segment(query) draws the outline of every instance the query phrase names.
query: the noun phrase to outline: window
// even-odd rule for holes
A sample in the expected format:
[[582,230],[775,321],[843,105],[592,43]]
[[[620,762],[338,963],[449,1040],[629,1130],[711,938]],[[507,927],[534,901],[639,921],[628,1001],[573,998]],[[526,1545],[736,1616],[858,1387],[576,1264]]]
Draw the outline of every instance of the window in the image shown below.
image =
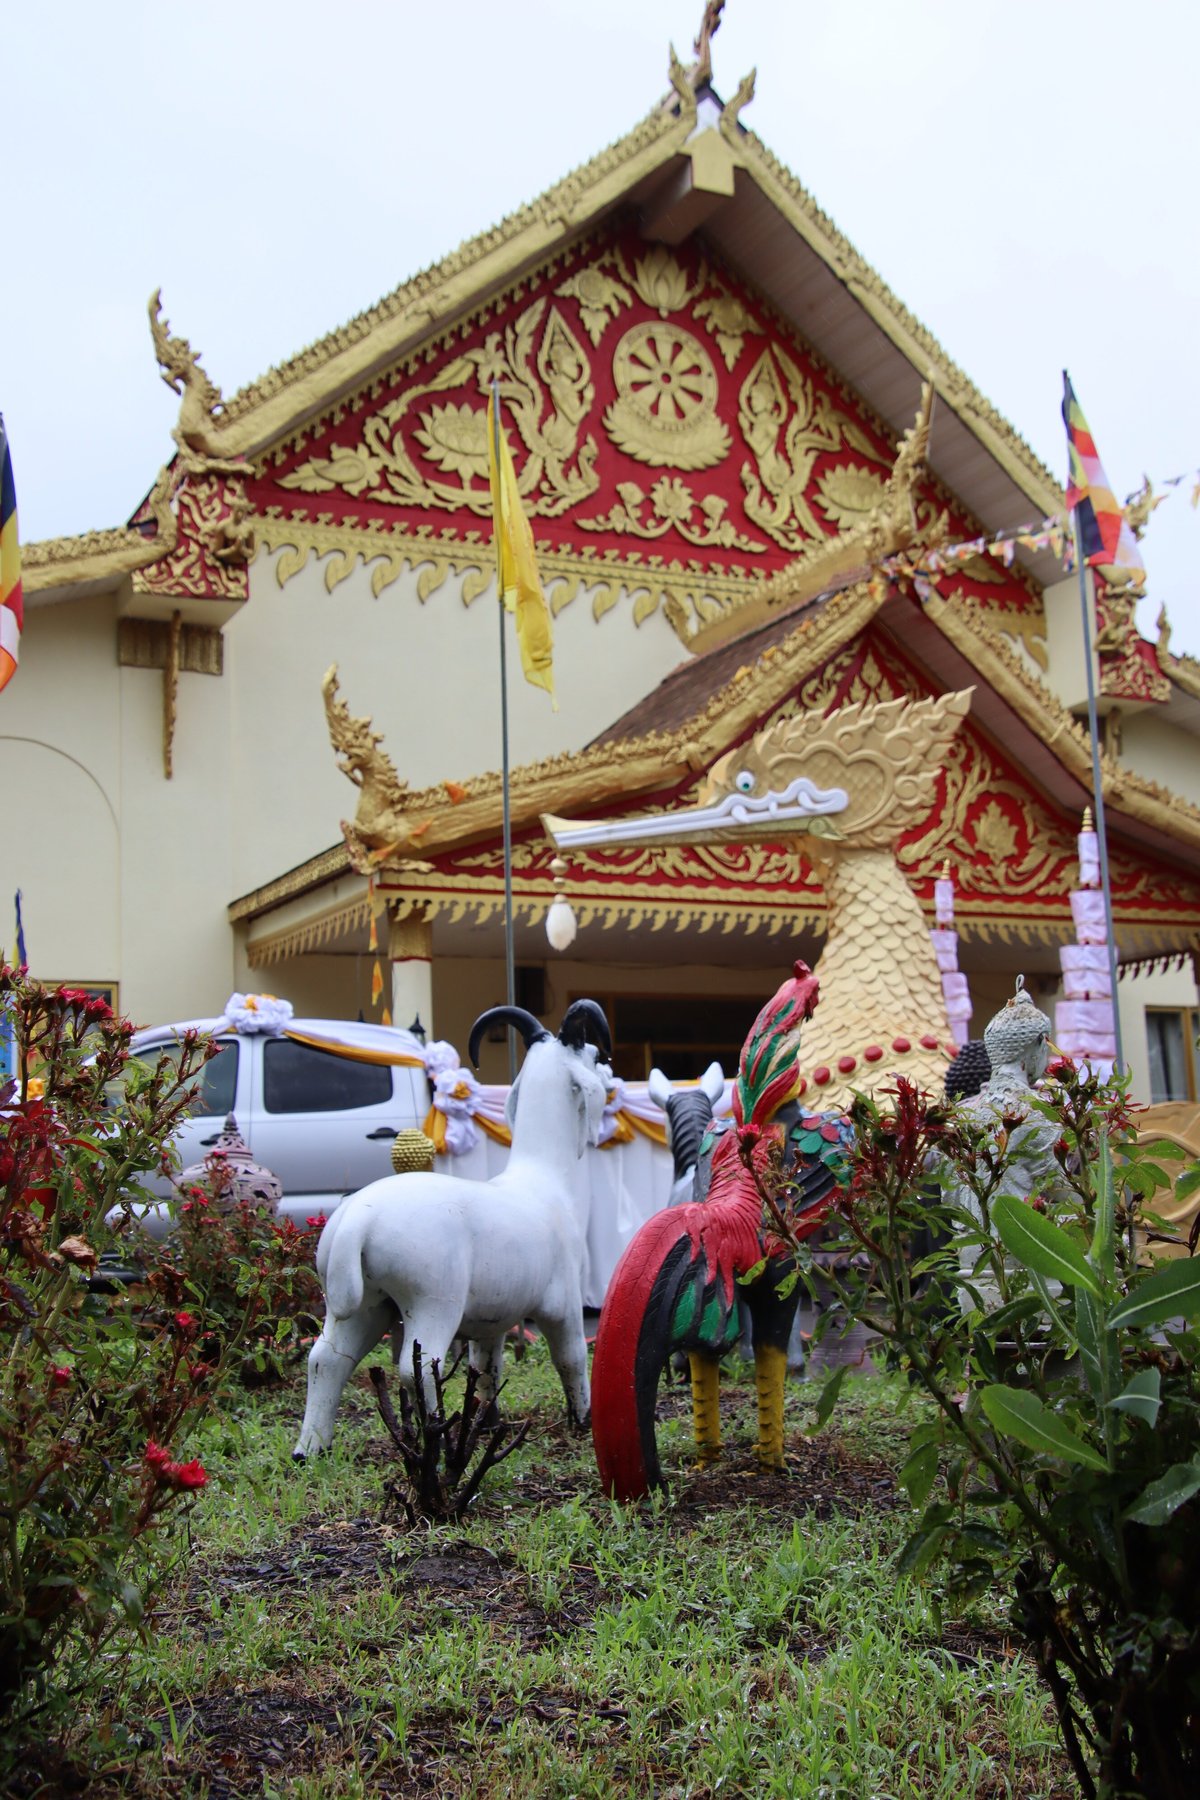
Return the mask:
[[1152,1104],[1177,1100],[1196,1100],[1200,1089],[1196,1043],[1200,1020],[1200,1014],[1194,1009],[1170,1010],[1147,1008],[1146,1022]]
[[280,1037],[264,1042],[264,1110],[269,1113],[311,1113],[347,1110],[383,1104],[391,1099],[393,1090],[392,1067],[366,1063]]
[[[194,1098],[187,1109],[190,1117],[218,1117],[223,1119],[235,1109],[239,1048],[235,1039],[219,1039],[221,1052],[206,1062],[190,1084]],[[181,1047],[177,1040],[145,1047],[137,1053],[136,1061],[151,1073],[156,1067],[164,1056],[178,1069]],[[124,1081],[120,1079],[110,1084],[106,1096],[106,1105],[119,1105],[123,1093]]]

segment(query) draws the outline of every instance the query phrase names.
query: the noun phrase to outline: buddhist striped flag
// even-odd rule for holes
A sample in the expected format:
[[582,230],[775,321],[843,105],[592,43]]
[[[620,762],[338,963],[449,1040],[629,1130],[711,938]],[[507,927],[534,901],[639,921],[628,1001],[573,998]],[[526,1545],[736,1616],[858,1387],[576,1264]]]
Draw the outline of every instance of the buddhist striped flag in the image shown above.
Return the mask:
[[1064,370],[1064,394],[1062,410],[1068,438],[1069,472],[1066,496],[1067,508],[1076,512],[1084,563],[1144,578],[1144,566],[1138,544],[1111,489],[1089,427],[1076,398],[1068,374]]
[[11,461],[3,419],[0,414],[0,690],[6,685],[16,671],[20,636],[23,623],[23,606],[15,490]]

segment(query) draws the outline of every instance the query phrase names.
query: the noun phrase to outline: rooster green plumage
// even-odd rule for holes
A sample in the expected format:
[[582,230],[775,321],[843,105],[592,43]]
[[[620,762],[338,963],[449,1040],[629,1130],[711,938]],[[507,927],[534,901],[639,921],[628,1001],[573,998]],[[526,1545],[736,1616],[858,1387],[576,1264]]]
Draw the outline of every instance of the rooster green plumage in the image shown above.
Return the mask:
[[[714,1140],[709,1190],[704,1200],[668,1209],[649,1219],[627,1246],[612,1279],[597,1334],[593,1374],[593,1435],[603,1486],[620,1499],[636,1498],[661,1481],[654,1431],[654,1399],[662,1368],[674,1348],[690,1352],[696,1441],[703,1460],[719,1454],[718,1359],[738,1338],[738,1297],[745,1298],[752,1318],[759,1408],[759,1459],[768,1467],[782,1464],[782,1404],[787,1342],[797,1301],[794,1287],[778,1292],[792,1268],[788,1247],[764,1227],[761,1193],[742,1156],[748,1155],[761,1178],[775,1146],[788,1143],[789,1209],[798,1236],[818,1229],[840,1177],[843,1128],[829,1114],[779,1118],[801,1089],[797,1058],[801,1027],[817,1005],[818,981],[801,961],[759,1014],[742,1049],[733,1098],[735,1125]],[[761,1264],[763,1269],[751,1282],[738,1282]]]

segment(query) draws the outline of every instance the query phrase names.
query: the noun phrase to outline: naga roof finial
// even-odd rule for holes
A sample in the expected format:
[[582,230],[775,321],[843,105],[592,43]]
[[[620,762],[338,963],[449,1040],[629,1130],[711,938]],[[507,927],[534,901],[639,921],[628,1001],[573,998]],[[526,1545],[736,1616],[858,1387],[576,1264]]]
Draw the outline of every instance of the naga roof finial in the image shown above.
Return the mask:
[[697,59],[689,72],[689,79],[694,92],[698,92],[705,87],[711,85],[713,70],[712,63],[711,40],[720,26],[725,0],[706,0],[699,32],[693,46],[694,53]]
[[148,301],[148,314],[155,351],[164,383],[182,397],[178,420],[171,433],[179,449],[181,461],[189,473],[247,473],[245,459],[222,459],[216,451],[213,434],[217,409],[223,404],[221,390],[200,366],[199,352],[194,352],[187,340],[172,335],[168,321],[161,316],[161,291],[159,287]]

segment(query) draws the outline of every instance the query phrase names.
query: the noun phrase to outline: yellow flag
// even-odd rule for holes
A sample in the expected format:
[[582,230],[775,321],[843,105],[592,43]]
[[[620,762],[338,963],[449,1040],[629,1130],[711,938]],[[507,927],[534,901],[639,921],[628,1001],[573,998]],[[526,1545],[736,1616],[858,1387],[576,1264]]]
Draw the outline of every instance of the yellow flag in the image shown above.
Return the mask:
[[532,532],[521,503],[512,457],[504,433],[499,433],[499,469],[496,463],[496,431],[493,414],[494,398],[488,395],[488,440],[489,474],[492,495],[499,589],[505,608],[513,613],[524,675],[531,684],[542,687],[550,694],[554,710],[558,711],[553,682],[552,655],[553,642],[551,620],[537,570]]

